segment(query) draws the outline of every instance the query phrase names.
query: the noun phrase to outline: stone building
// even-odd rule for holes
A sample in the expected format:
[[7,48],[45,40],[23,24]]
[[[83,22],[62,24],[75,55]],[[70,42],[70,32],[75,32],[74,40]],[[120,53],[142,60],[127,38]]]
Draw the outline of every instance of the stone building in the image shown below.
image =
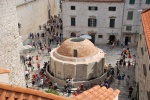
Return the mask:
[[18,23],[20,24],[19,32],[21,36],[25,36],[30,33],[34,33],[38,31],[40,25],[43,26],[43,24],[46,24],[48,20],[51,16],[58,15],[60,12],[59,6],[60,4],[60,0],[16,0],[16,6],[18,19]]
[[79,36],[82,34],[88,34],[92,36],[92,42],[98,44],[105,44],[110,42],[111,41],[115,41],[120,40],[121,44],[123,41],[125,45],[131,44],[132,45],[137,45],[137,41],[140,25],[140,12],[137,10],[141,10],[150,7],[150,3],[149,0],[63,0],[62,5],[62,15],[63,21],[66,23],[63,23],[63,28],[64,38],[74,37],[75,36]]
[[0,48],[1,46],[0,53],[0,66],[1,68],[5,68],[11,70],[11,72],[9,74],[9,80],[11,84],[19,85],[21,86],[25,86],[24,70],[20,63],[20,56],[19,51],[22,47],[21,37],[19,36],[18,27],[17,13],[16,9],[15,2],[14,0],[1,0],[0,3]]
[[105,57],[105,53],[100,49],[94,46],[93,43],[86,39],[82,38],[71,38],[66,40],[57,48],[53,49],[50,53],[50,65],[48,68],[49,75],[53,81],[58,83],[59,84],[63,85],[65,84],[65,80],[69,78],[73,78],[74,82],[74,86],[77,86],[82,83],[88,83],[88,81],[95,79],[97,80],[97,82],[99,81],[101,77],[104,73]]
[[150,100],[150,76],[149,78],[150,74],[150,9],[146,9],[148,10],[143,11],[141,15],[142,17],[142,24],[141,26],[139,39],[138,44],[138,50],[137,48],[138,52],[137,57],[136,74],[136,82],[138,83],[137,87],[139,91],[136,92],[139,94],[139,99],[137,100]]

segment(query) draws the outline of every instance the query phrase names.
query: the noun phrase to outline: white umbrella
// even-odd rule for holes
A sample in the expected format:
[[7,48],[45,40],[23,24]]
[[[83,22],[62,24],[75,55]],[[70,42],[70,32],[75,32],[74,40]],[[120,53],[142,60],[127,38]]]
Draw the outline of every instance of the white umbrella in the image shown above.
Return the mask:
[[93,38],[89,35],[81,35],[80,37],[82,38],[91,39]]
[[29,50],[33,49],[32,46],[28,45],[24,45],[21,50]]

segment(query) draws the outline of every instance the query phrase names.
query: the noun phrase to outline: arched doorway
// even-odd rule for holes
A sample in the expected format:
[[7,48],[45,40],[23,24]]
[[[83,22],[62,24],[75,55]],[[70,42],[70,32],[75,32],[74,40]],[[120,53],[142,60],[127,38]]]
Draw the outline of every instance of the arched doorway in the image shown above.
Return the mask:
[[70,36],[71,37],[76,37],[76,35],[73,31]]
[[109,38],[109,44],[111,44],[112,46],[112,44],[115,40],[115,35],[110,35]]

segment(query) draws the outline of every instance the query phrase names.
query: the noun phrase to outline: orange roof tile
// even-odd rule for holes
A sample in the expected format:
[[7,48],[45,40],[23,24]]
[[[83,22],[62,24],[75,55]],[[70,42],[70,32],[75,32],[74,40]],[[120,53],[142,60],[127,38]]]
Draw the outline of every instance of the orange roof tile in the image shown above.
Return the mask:
[[10,85],[6,84],[1,84],[0,82],[0,100],[17,100],[15,99],[20,100],[113,100],[120,92],[119,90],[115,90],[111,89],[112,88],[106,89],[106,87],[104,87],[96,86],[74,97],[70,98],[65,98],[61,96],[59,96],[49,93],[44,92],[37,90],[15,86]]
[[142,19],[142,23],[145,36],[148,49],[148,50],[150,54],[150,8],[148,9],[143,11],[141,15]]
[[96,86],[92,88],[86,91],[85,91],[82,93],[76,96],[72,97],[72,99],[70,100],[112,100],[121,92],[118,90],[114,90],[111,88],[108,89],[105,87]]
[[6,73],[10,73],[10,70],[5,69],[1,68],[0,69],[0,74]]
[[125,0],[67,0],[69,1],[82,2],[112,2],[110,3],[115,2],[123,2]]
[[4,84],[0,84],[0,100],[7,100],[5,99],[10,100],[17,100],[15,99],[20,100],[66,100],[68,99],[61,96],[59,96],[49,93],[43,92],[38,90],[34,90],[32,89],[26,88],[15,86]]

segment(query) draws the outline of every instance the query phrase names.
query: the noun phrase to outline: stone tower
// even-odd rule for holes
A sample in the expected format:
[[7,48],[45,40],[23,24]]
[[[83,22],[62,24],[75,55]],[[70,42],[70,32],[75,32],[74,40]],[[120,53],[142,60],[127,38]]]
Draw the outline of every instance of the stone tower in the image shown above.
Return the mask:
[[0,0],[0,67],[10,69],[11,71],[9,75],[10,84],[18,85],[21,86],[25,86],[24,69],[22,65],[20,63],[20,55],[19,51],[22,46],[23,46],[21,41],[21,37],[19,36],[18,27],[17,15],[15,3],[15,0]]

